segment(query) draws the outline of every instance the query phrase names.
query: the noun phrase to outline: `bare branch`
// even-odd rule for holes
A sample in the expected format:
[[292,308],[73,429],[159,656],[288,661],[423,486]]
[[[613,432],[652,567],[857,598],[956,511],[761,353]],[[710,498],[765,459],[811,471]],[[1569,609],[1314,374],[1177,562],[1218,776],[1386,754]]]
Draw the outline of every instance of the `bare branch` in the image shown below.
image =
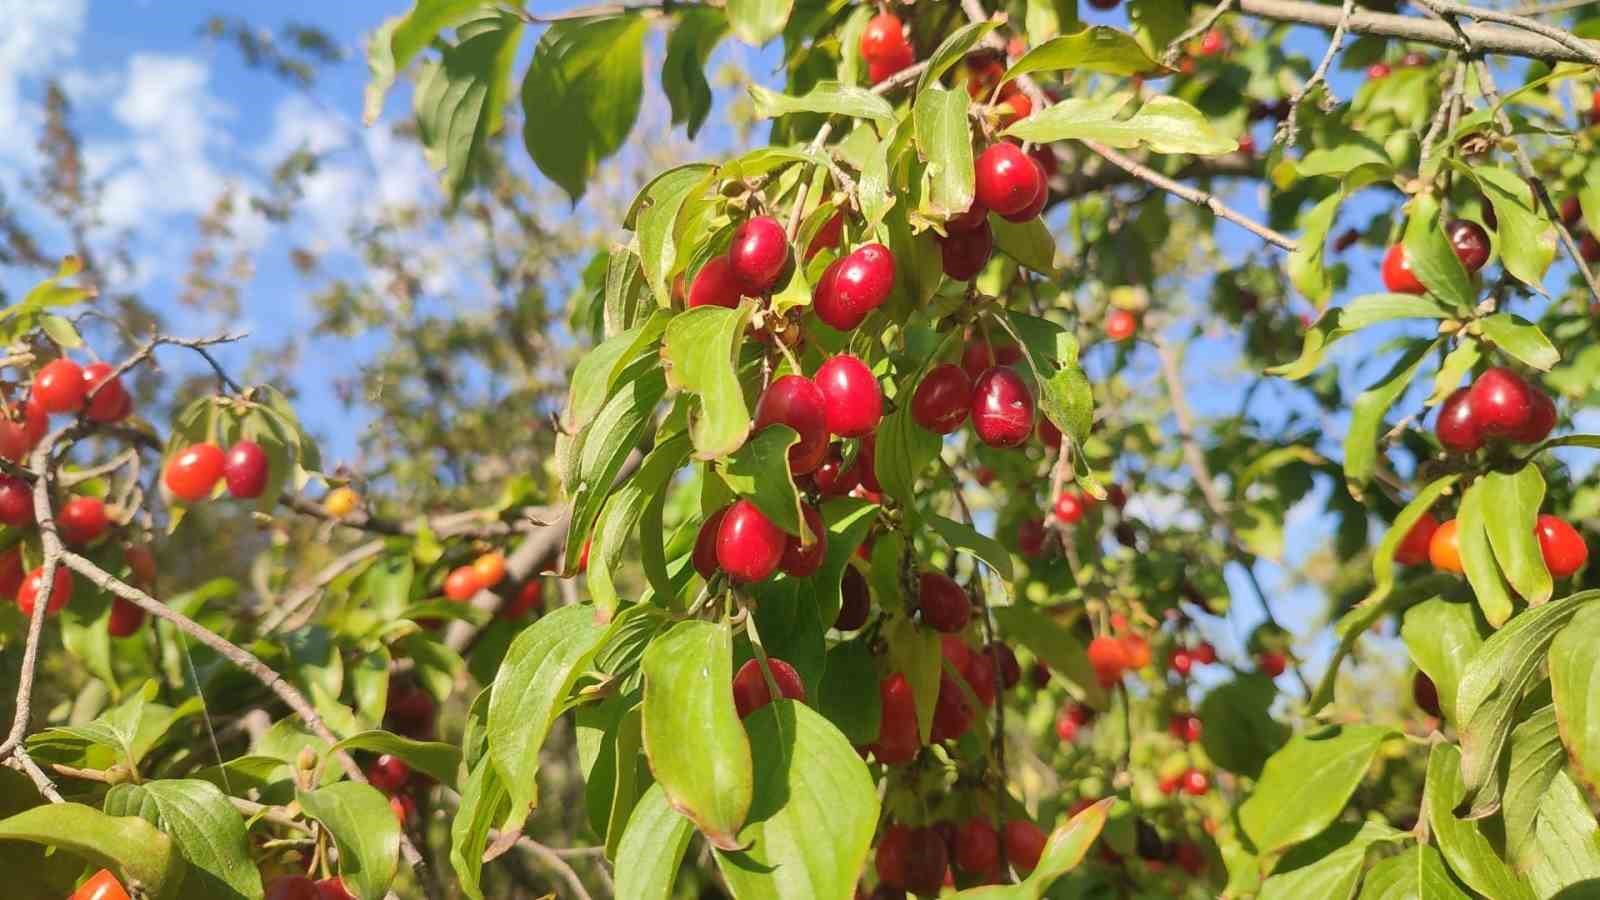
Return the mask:
[[[1490,24],[1467,25],[1462,30],[1471,43],[1470,48],[1448,23],[1412,17],[1361,10],[1348,17],[1348,30],[1356,34],[1389,37],[1433,45],[1464,52],[1473,49],[1482,52],[1538,59],[1549,62],[1563,61],[1592,63],[1594,49],[1579,53],[1564,43],[1537,33]],[[1335,30],[1343,17],[1340,8],[1303,0],[1238,0],[1241,12],[1260,18],[1315,26]]]
[[1275,142],[1285,142],[1289,146],[1294,146],[1297,138],[1297,119],[1300,105],[1312,90],[1321,85],[1332,99],[1331,89],[1326,84],[1325,79],[1332,62],[1341,50],[1355,4],[1353,0],[1344,0],[1341,10],[1341,15],[1324,55],[1308,80],[1290,96],[1288,114],[1278,127],[1275,136]]

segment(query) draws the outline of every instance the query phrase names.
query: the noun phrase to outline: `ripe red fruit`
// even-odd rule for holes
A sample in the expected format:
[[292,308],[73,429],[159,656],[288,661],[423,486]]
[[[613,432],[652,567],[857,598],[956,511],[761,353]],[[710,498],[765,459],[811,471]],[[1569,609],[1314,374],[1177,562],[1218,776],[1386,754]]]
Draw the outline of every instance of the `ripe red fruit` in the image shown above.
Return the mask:
[[1191,768],[1185,772],[1182,777],[1181,786],[1185,793],[1195,796],[1202,796],[1209,790],[1210,782],[1208,777],[1204,772]]
[[834,434],[843,437],[862,437],[874,431],[882,415],[882,395],[876,379],[869,368],[859,359],[846,353],[830,358],[820,366],[814,379],[825,400],[825,417],[827,429]]
[[[19,609],[25,617],[31,618],[38,596],[46,590],[43,565],[29,572],[18,589],[15,598]],[[49,589],[50,595],[47,602],[46,615],[55,615],[70,601],[73,585],[70,571],[63,565],[57,565]]]
[[825,557],[827,545],[826,530],[820,515],[812,505],[801,503],[801,509],[805,522],[813,537],[811,544],[803,545],[799,536],[788,535],[786,544],[780,563],[780,570],[793,577],[808,577],[819,569]]
[[389,807],[402,827],[406,827],[416,816],[416,809],[415,800],[408,794],[401,793],[389,796]]
[[914,695],[908,681],[903,674],[894,673],[880,683],[881,717],[879,735],[872,749],[879,762],[890,765],[908,762],[914,758],[921,746]]
[[1432,680],[1423,672],[1419,670],[1414,676],[1412,689],[1414,701],[1419,708],[1434,718],[1443,718],[1436,686]]
[[919,578],[918,606],[921,611],[923,623],[940,632],[955,633],[964,629],[971,618],[971,599],[959,584],[941,572],[923,572]]
[[1538,517],[1535,530],[1543,559],[1552,576],[1556,578],[1564,578],[1574,574],[1583,568],[1587,560],[1587,546],[1581,534],[1567,522],[1553,515],[1543,514]]
[[845,212],[841,209],[826,221],[813,236],[804,255],[804,259],[808,261],[817,255],[822,250],[838,246],[843,233],[843,229],[845,222]]
[[181,501],[191,503],[201,500],[209,496],[217,482],[222,476],[225,463],[223,451],[214,444],[200,443],[184,448],[169,462],[164,475],[164,482],[169,491]]
[[1451,519],[1442,523],[1435,531],[1429,543],[1429,560],[1436,569],[1457,574],[1463,573],[1464,569],[1460,556],[1460,550],[1457,520]]
[[130,896],[121,884],[109,870],[104,868],[98,871],[75,890],[68,900],[129,900]]
[[790,248],[783,226],[772,216],[757,216],[743,222],[736,228],[727,254],[734,279],[746,295],[759,296],[769,293],[776,284],[790,258]]
[[331,876],[315,882],[320,895],[320,900],[356,900],[355,896],[347,889],[340,877]]
[[1108,686],[1118,681],[1129,664],[1125,647],[1121,641],[1109,635],[1100,635],[1092,640],[1087,649],[1087,655],[1091,665],[1101,683]]
[[1462,219],[1455,219],[1446,224],[1445,231],[1457,257],[1470,274],[1479,271],[1487,262],[1490,250],[1489,238],[1483,227],[1473,221]]
[[[1026,94],[1014,87],[1014,83],[1008,84],[1001,97],[1002,108],[1001,112],[1004,119],[1011,121],[1017,121],[1028,117],[1032,111],[1032,103]],[[1013,221],[1024,221],[1032,216],[1027,216],[1020,218],[1014,218]],[[1040,199],[1038,204],[1042,207],[1044,200]],[[1036,210],[1032,215],[1038,215]],[[1023,215],[1018,212],[1017,216]]]
[[760,431],[774,424],[787,425],[799,434],[799,439],[788,451],[789,465],[794,476],[813,472],[822,462],[827,452],[829,439],[825,411],[825,399],[817,384],[803,376],[790,374],[774,380],[763,393],[756,407],[754,430]]
[[224,462],[223,475],[230,495],[239,499],[254,499],[260,496],[267,483],[269,474],[269,463],[267,455],[258,444],[249,440],[239,440],[227,451]]
[[885,830],[876,848],[874,864],[876,873],[881,884],[897,889],[903,890],[905,886],[905,869],[910,843],[911,829],[903,824],[891,824]]
[[894,258],[889,248],[877,243],[870,243],[837,260],[827,268],[819,281],[813,297],[813,308],[819,319],[837,330],[849,330],[858,326],[871,311],[881,306],[893,289],[895,278]]
[[1462,387],[1451,393],[1441,405],[1435,424],[1436,436],[1447,451],[1462,454],[1475,452],[1483,446],[1484,436],[1472,404],[1470,387]]
[[1216,654],[1214,646],[1208,642],[1201,642],[1194,647],[1191,654],[1195,662],[1208,665],[1216,662]]
[[45,412],[52,413],[76,412],[82,405],[85,391],[84,371],[69,359],[63,357],[52,361],[41,368],[35,376],[32,387],[32,396],[37,399]]
[[1224,52],[1227,47],[1227,38],[1220,29],[1212,28],[1205,33],[1201,40],[1198,51],[1201,56],[1213,56]]
[[1062,439],[1062,435],[1059,429],[1046,417],[1039,417],[1036,428],[1036,432],[1042,444],[1052,450],[1059,450]]
[[145,610],[120,596],[113,596],[107,624],[107,629],[110,636],[116,638],[128,637],[138,631],[145,619]]
[[832,627],[842,632],[857,630],[865,624],[870,612],[870,593],[864,577],[852,566],[846,566],[841,581],[841,606]]
[[859,50],[863,58],[869,61],[891,58],[903,49],[909,49],[902,20],[891,13],[881,13],[868,20],[860,38]]
[[727,255],[719,255],[705,262],[695,276],[690,286],[687,299],[687,307],[714,306],[733,308],[738,306],[741,294],[740,287],[734,275],[731,263]]
[[114,375],[115,367],[103,362],[95,362],[83,368],[82,374],[86,398],[92,391],[93,395],[87,406],[86,415],[91,421],[102,423],[114,422],[126,416],[131,409],[131,400],[118,377]]
[[22,479],[11,476],[0,476],[0,522],[13,527],[23,527],[32,524],[35,520],[32,491],[31,486]]
[[717,538],[723,517],[729,507],[725,506],[708,515],[697,534],[696,542],[691,557],[693,565],[702,578],[709,579],[718,569],[716,550]]
[[1287,667],[1287,658],[1284,653],[1277,651],[1265,651],[1257,656],[1257,662],[1261,671],[1270,677],[1276,678],[1284,672]]
[[423,689],[410,681],[391,678],[388,691],[388,701],[384,721],[385,727],[398,734],[417,739],[429,739],[433,733],[436,705],[432,697]]
[[1368,66],[1366,73],[1368,80],[1377,80],[1388,76],[1391,72],[1390,66],[1382,62],[1377,62]]
[[869,434],[863,438],[858,448],[857,459],[853,467],[863,488],[875,494],[880,493],[882,489],[877,477],[875,467],[875,454],[876,438],[875,434]]
[[1533,415],[1533,395],[1537,392],[1519,375],[1509,368],[1495,367],[1486,371],[1473,382],[1469,396],[1474,420],[1485,435],[1505,436],[1520,432],[1527,427]]
[[1199,718],[1191,714],[1181,714],[1173,716],[1168,728],[1173,736],[1188,743],[1194,743],[1200,740],[1202,733],[1202,724]]
[[984,371],[975,382],[970,413],[974,429],[980,440],[992,447],[1014,447],[1024,443],[1033,431],[1035,410],[1034,399],[1019,375],[1011,369],[997,366]]
[[278,877],[266,885],[265,900],[321,900],[321,894],[315,883],[310,878],[299,875],[288,875]]
[[959,428],[966,420],[971,402],[972,387],[970,378],[962,368],[945,362],[926,374],[912,397],[912,417],[922,428],[937,434],[948,434]]
[[1402,244],[1395,244],[1389,248],[1383,260],[1381,268],[1382,280],[1387,290],[1394,293],[1423,294],[1427,290],[1413,272],[1409,255]]
[[1107,314],[1105,325],[1105,331],[1108,338],[1113,341],[1120,342],[1132,337],[1136,331],[1138,323],[1137,318],[1133,313],[1125,309],[1113,308]]
[[13,462],[24,462],[26,457],[43,437],[48,427],[48,417],[37,399],[31,397],[27,403],[18,405],[7,405],[0,419],[0,456]]
[[764,580],[776,570],[782,558],[788,536],[775,525],[750,500],[742,499],[732,504],[726,511],[719,527],[716,548],[719,567],[735,580],[748,583]]
[[1036,558],[1042,556],[1044,549],[1045,532],[1043,520],[1035,518],[1029,518],[1019,522],[1017,530],[1017,546],[1020,553],[1029,558]]
[[542,610],[542,581],[538,578],[533,578],[523,584],[514,598],[503,604],[497,612],[497,617],[501,619],[515,621]]
[[505,575],[505,558],[498,552],[491,551],[482,554],[475,558],[471,565],[478,576],[481,584],[486,589],[493,588],[501,582]]
[[1006,858],[1019,873],[1025,874],[1031,872],[1037,865],[1047,841],[1047,836],[1034,822],[1023,820],[1014,820],[1005,823],[1004,832]]
[[1439,528],[1439,521],[1429,512],[1425,512],[1409,530],[1396,548],[1394,555],[1395,561],[1403,565],[1411,566],[1420,565],[1428,561],[1428,547],[1434,533]]
[[845,469],[842,450],[837,445],[830,445],[822,462],[812,474],[812,482],[823,497],[846,496],[859,482],[856,463]]
[[1560,216],[1564,225],[1571,226],[1578,224],[1582,218],[1582,213],[1580,201],[1576,196],[1569,196],[1563,200],[1560,209]]
[[969,232],[987,223],[988,210],[980,203],[975,200],[966,212],[957,215],[947,220],[945,224],[946,234],[953,234]]
[[1127,634],[1120,638],[1123,648],[1126,661],[1125,668],[1132,670],[1141,669],[1149,665],[1152,659],[1150,647],[1146,638],[1139,634]]
[[1058,739],[1065,744],[1072,743],[1076,737],[1081,724],[1068,715],[1067,710],[1063,710],[1056,720],[1055,729]]
[[952,232],[940,240],[942,270],[947,277],[957,281],[967,281],[979,274],[992,255],[993,247],[993,234],[985,218],[969,230]]
[[1531,389],[1532,407],[1526,426],[1507,435],[1507,439],[1515,443],[1528,444],[1538,443],[1546,438],[1554,428],[1556,421],[1556,410],[1552,399],[1541,390]]
[[1016,145],[1006,142],[991,144],[976,160],[975,180],[976,198],[984,207],[1003,216],[1016,214],[1027,208],[1046,187],[1043,169]]
[[411,768],[402,758],[388,754],[382,754],[366,771],[366,776],[372,786],[385,793],[395,793],[405,787],[411,776]]
[[[752,658],[743,664],[733,678],[732,688],[736,709],[741,720],[773,700],[758,660]],[[774,680],[783,698],[805,702],[806,695],[803,683],[797,671],[786,661],[769,657],[769,663]]]
[[955,866],[969,874],[980,875],[990,872],[999,863],[999,834],[989,821],[979,816],[975,816],[960,826],[955,839]]
[[891,77],[912,65],[915,61],[914,49],[907,44],[881,58],[868,60],[868,71],[869,81],[875,85]]
[[1077,492],[1069,491],[1058,496],[1054,505],[1054,513],[1056,518],[1063,523],[1070,525],[1076,524],[1082,519],[1086,509],[1082,498]]
[[482,582],[476,570],[470,565],[463,565],[455,568],[448,573],[443,585],[443,591],[448,599],[458,602],[465,602],[469,600],[483,587]]
[[948,672],[941,672],[930,737],[935,743],[959,739],[971,726],[975,713],[960,685]]
[[1019,662],[1013,650],[1007,645],[999,641],[993,641],[985,646],[982,651],[992,660],[995,668],[1000,677],[1002,689],[1008,690],[1016,686],[1021,681],[1021,671]]
[[996,366],[1010,366],[1021,361],[1021,349],[1015,344],[1007,343],[996,346],[978,337],[969,341],[963,352],[961,367],[971,379],[976,379],[985,371]]
[[[1041,214],[1049,199],[1048,175],[1043,165],[1030,154],[1026,157],[1036,171],[1039,187],[1037,193],[1030,202],[1014,213],[1002,214],[1002,217],[1012,222],[1023,223],[1033,220]],[[1018,102],[1028,103],[1025,95],[1017,92],[1008,102],[1014,110],[1020,109]],[[1031,103],[1024,111],[1019,112],[1016,118],[1024,118],[1031,110]]]
[[992,657],[986,653],[980,651],[971,655],[968,665],[962,670],[965,679],[973,692],[984,706],[992,706],[996,698],[995,671],[995,663]]
[[0,552],[0,596],[15,596],[22,584],[24,575],[20,546],[14,546]]
[[97,498],[85,496],[72,496],[62,507],[57,514],[58,524],[62,537],[68,544],[79,545],[89,544],[103,534],[109,523],[103,502]]
[[1587,230],[1578,235],[1579,253],[1583,260],[1589,263],[1600,262],[1600,240]]
[[1169,668],[1181,677],[1187,677],[1191,671],[1194,661],[1190,652],[1179,647],[1170,653],[1168,662]]

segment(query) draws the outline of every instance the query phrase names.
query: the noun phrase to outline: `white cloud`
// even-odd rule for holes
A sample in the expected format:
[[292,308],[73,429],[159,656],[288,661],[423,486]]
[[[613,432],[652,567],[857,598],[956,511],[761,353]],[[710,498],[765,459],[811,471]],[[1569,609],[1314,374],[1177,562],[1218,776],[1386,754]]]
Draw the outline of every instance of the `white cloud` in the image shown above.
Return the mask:
[[[18,126],[38,120],[37,106],[23,102],[22,95],[26,83],[56,69],[77,50],[85,19],[87,0],[0,0],[0,21],[6,24],[0,31],[0,121],[5,121],[13,134],[22,133]],[[33,153],[32,142],[4,142],[0,153],[13,159]]]

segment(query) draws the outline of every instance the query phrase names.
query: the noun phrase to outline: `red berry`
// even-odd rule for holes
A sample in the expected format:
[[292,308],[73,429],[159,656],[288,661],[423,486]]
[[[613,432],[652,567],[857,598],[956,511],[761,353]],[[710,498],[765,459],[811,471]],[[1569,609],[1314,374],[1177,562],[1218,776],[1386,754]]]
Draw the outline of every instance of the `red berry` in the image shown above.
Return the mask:
[[908,762],[915,757],[921,746],[914,695],[908,680],[901,673],[894,673],[880,683],[881,717],[879,733],[873,751],[879,762],[892,765]]
[[1512,370],[1504,367],[1495,367],[1486,371],[1473,382],[1469,396],[1474,418],[1483,434],[1494,436],[1509,436],[1525,429],[1533,416],[1533,395],[1537,392],[1522,377]]
[[11,476],[0,476],[0,522],[13,527],[22,527],[33,524],[35,520],[32,488],[25,480]]
[[884,885],[903,890],[905,886],[906,860],[910,844],[911,829],[903,824],[891,824],[885,830],[876,848],[874,865],[878,880]]
[[714,306],[737,308],[741,294],[740,287],[734,276],[731,262],[727,255],[719,255],[705,262],[695,276],[688,290],[687,307]]
[[1169,668],[1181,677],[1188,677],[1194,662],[1191,653],[1180,648],[1172,651],[1169,657]]
[[389,796],[389,807],[402,827],[406,827],[416,816],[416,807],[414,799],[408,794],[401,793]]
[[264,900],[321,900],[321,894],[315,883],[308,877],[297,875],[279,876],[266,885]]
[[1366,73],[1368,80],[1376,80],[1384,78],[1390,74],[1391,68],[1386,63],[1378,62],[1368,66]]
[[827,545],[827,533],[820,515],[812,505],[801,503],[801,510],[807,526],[813,536],[810,545],[803,545],[799,536],[788,535],[786,544],[780,563],[780,570],[792,577],[808,577],[819,569],[825,557]]
[[[1015,88],[1013,84],[1007,84],[1007,89],[1002,93],[1001,102],[1005,106],[1001,110],[1002,117],[1010,121],[1017,121],[1028,117],[1032,111],[1032,103],[1028,96],[1020,90]],[[1032,217],[1017,213],[1016,218],[1010,217],[1014,221],[1024,221]],[[1043,206],[1045,192],[1041,192],[1039,207]],[[1039,213],[1036,209],[1033,216]]]
[[1277,651],[1264,651],[1257,658],[1258,665],[1261,671],[1270,677],[1275,678],[1282,674],[1287,669],[1287,658],[1284,653]]
[[718,569],[716,549],[720,525],[729,506],[725,506],[708,515],[698,532],[691,559],[693,565],[702,578],[709,579]]
[[1587,546],[1581,534],[1567,522],[1555,516],[1545,514],[1538,517],[1535,530],[1545,564],[1554,578],[1564,578],[1574,574],[1583,568],[1587,560]]
[[1531,388],[1532,410],[1525,427],[1507,435],[1507,439],[1515,443],[1532,444],[1542,442],[1550,433],[1556,424],[1556,411],[1552,399],[1541,390]]
[[1204,871],[1206,867],[1206,860],[1203,852],[1199,846],[1192,841],[1182,841],[1177,843],[1173,850],[1175,863],[1192,877],[1199,877]]
[[498,552],[491,551],[481,554],[472,561],[472,567],[479,576],[480,582],[485,589],[492,589],[502,581],[506,573],[505,568],[505,558]]
[[515,598],[503,604],[497,612],[497,617],[501,619],[515,621],[542,610],[542,581],[538,578],[532,578],[521,586]]
[[1014,652],[1009,646],[999,641],[995,641],[988,644],[983,650],[993,661],[996,669],[1000,676],[1002,688],[1008,690],[1016,686],[1021,681],[1021,672],[1020,665]]
[[1136,316],[1128,310],[1119,308],[1114,308],[1108,312],[1105,323],[1105,331],[1108,338],[1113,341],[1118,342],[1124,341],[1133,336],[1137,329],[1138,322]]
[[902,20],[891,13],[881,13],[868,20],[860,38],[859,50],[863,58],[869,61],[894,57],[904,49],[909,49]]
[[852,566],[846,566],[841,581],[841,606],[832,628],[842,632],[855,631],[865,624],[870,613],[870,593],[864,577]]
[[825,411],[825,400],[822,392],[812,380],[800,375],[785,375],[773,381],[762,394],[756,408],[754,430],[760,431],[774,424],[787,425],[798,433],[800,440],[788,449],[789,465],[794,476],[813,472],[822,462],[827,452],[829,439]]
[[825,417],[828,430],[841,437],[861,437],[873,432],[882,416],[882,395],[876,379],[869,368],[859,359],[850,355],[843,354],[830,358],[820,366],[814,379],[825,400]]
[[1036,430],[1041,443],[1051,450],[1057,450],[1061,447],[1062,435],[1059,429],[1046,417],[1039,417]]
[[977,201],[986,208],[1004,216],[1016,214],[1027,208],[1045,188],[1043,169],[1016,145],[1006,142],[991,144],[976,160],[975,184]]
[[1069,744],[1073,742],[1081,725],[1064,712],[1058,716],[1055,725],[1055,731],[1058,738],[1063,744]]
[[967,281],[979,274],[992,255],[993,247],[992,231],[986,218],[973,228],[965,231],[953,231],[939,241],[941,252],[942,270],[947,277],[957,281]]
[[1429,512],[1425,512],[1413,525],[1396,548],[1394,555],[1395,561],[1403,565],[1412,566],[1428,563],[1428,548],[1434,533],[1438,529],[1440,522]]
[[737,581],[749,583],[764,580],[776,570],[782,558],[788,536],[775,525],[748,499],[740,499],[727,508],[719,527],[716,548],[719,567]]
[[915,63],[914,50],[908,45],[903,45],[900,49],[890,52],[883,58],[868,60],[868,71],[869,81],[873,84],[877,84],[891,77],[909,67]]
[[1201,642],[1190,652],[1195,662],[1208,665],[1216,662],[1217,659],[1215,649],[1209,642]]
[[387,794],[396,793],[405,787],[411,776],[411,768],[402,758],[388,754],[381,754],[365,774],[372,786]]
[[854,328],[885,301],[893,289],[895,278],[894,256],[883,244],[869,243],[832,263],[819,280],[813,299],[813,308],[819,319],[833,328],[846,331]]
[[1582,213],[1580,201],[1577,196],[1569,196],[1563,200],[1560,210],[1560,216],[1564,225],[1571,226],[1578,224],[1582,218]]
[[0,596],[15,596],[22,584],[24,576],[20,545],[0,551]]
[[1091,665],[1101,683],[1108,686],[1118,681],[1129,666],[1126,649],[1123,643],[1116,638],[1109,635],[1101,635],[1092,640],[1087,649],[1087,655]]
[[1182,773],[1161,775],[1158,781],[1158,787],[1162,794],[1170,796],[1178,791],[1182,777]]
[[24,405],[7,405],[0,419],[0,456],[8,460],[21,463],[43,437],[48,427],[48,418],[37,398],[32,398]]
[[1395,244],[1388,249],[1382,263],[1381,270],[1383,282],[1387,290],[1394,293],[1423,294],[1427,290],[1413,272],[1409,255],[1402,244]]
[[1107,488],[1107,500],[1116,509],[1121,510],[1125,507],[1128,498],[1125,490],[1121,485],[1113,484]]
[[986,706],[992,706],[996,698],[995,665],[993,658],[985,653],[979,652],[971,655],[970,661],[963,671],[965,679],[982,704]]
[[1185,793],[1195,796],[1202,796],[1209,790],[1210,782],[1208,777],[1204,772],[1191,768],[1182,775],[1181,786]]
[[76,412],[82,405],[85,389],[84,373],[77,364],[64,357],[52,361],[40,369],[33,381],[32,396],[37,399],[45,412],[50,413]]
[[841,209],[826,221],[817,231],[808,245],[804,257],[807,262],[823,250],[838,246],[843,233],[843,229],[845,222],[845,212]]
[[1048,837],[1034,822],[1023,820],[1014,820],[1006,823],[1004,827],[1005,850],[1007,859],[1018,872],[1025,874],[1032,871],[1036,867],[1044,849]]
[[[741,720],[773,700],[758,660],[752,658],[743,664],[733,678],[732,688],[736,709]],[[803,683],[797,671],[788,662],[775,658],[768,659],[774,680],[783,698],[805,702],[806,695]]]
[[1585,262],[1592,263],[1600,262],[1600,240],[1588,231],[1584,231],[1578,237],[1580,255]]
[[93,395],[86,411],[87,418],[98,423],[110,423],[125,417],[131,409],[131,400],[118,377],[114,375],[115,367],[103,362],[94,362],[82,369],[86,397],[92,391]]
[[[38,596],[46,590],[43,565],[29,572],[18,589],[15,597],[18,608],[24,616],[31,618]],[[73,583],[70,571],[63,565],[58,564],[49,587],[50,594],[46,608],[46,615],[56,615],[70,600],[73,587]]]
[[103,502],[97,498],[84,496],[73,496],[63,505],[58,514],[58,523],[61,535],[68,544],[81,545],[90,543],[103,534],[109,523]]
[[1084,517],[1085,507],[1082,498],[1078,493],[1069,491],[1058,496],[1054,505],[1054,513],[1057,519],[1065,524],[1072,525],[1077,523]]
[[1487,262],[1490,250],[1489,238],[1483,227],[1473,221],[1462,219],[1455,219],[1446,224],[1445,231],[1457,257],[1470,274],[1479,271]]
[[974,429],[980,440],[992,447],[1014,447],[1024,443],[1033,431],[1035,410],[1034,399],[1019,375],[1011,369],[997,366],[982,373],[975,382],[970,413]]
[[825,497],[843,496],[849,494],[859,482],[856,463],[847,468],[844,467],[842,450],[836,445],[830,445],[827,453],[822,462],[812,474],[812,481],[821,495]]
[[247,440],[239,440],[228,450],[224,460],[223,476],[230,494],[237,499],[254,499],[260,496],[267,484],[269,473],[269,462],[266,454],[257,443]]
[[1123,648],[1126,661],[1125,668],[1130,669],[1142,669],[1150,664],[1152,657],[1150,647],[1146,638],[1138,634],[1127,634],[1120,638]]
[[919,589],[918,604],[924,624],[940,632],[953,633],[963,630],[971,619],[971,598],[954,580],[939,572],[923,572],[919,578]]
[[129,900],[129,895],[122,885],[110,871],[102,868],[77,888],[68,900]]
[[1441,405],[1435,424],[1436,436],[1447,451],[1460,454],[1472,453],[1483,446],[1484,436],[1474,411],[1469,387],[1462,387],[1451,393]]
[[760,296],[771,292],[790,260],[790,250],[787,237],[781,224],[772,216],[758,216],[741,223],[735,231],[727,254],[734,279],[745,293],[752,296]]
[[181,501],[191,503],[201,500],[209,496],[217,482],[222,476],[225,462],[223,451],[214,444],[200,443],[185,448],[172,458],[165,471],[164,482],[169,491]]
[[951,235],[972,231],[987,223],[988,210],[975,200],[966,212],[957,215],[947,220],[945,224],[946,233]]
[[858,448],[857,459],[853,467],[859,480],[861,487],[875,494],[880,493],[882,489],[877,477],[875,466],[875,452],[876,438],[875,434],[869,434],[863,438]]
[[113,596],[107,624],[107,629],[110,636],[116,638],[125,638],[135,633],[141,627],[145,617],[145,611],[134,603],[119,596]]
[[448,573],[443,585],[443,590],[447,598],[456,602],[464,602],[469,600],[483,587],[481,579],[476,570],[470,565],[464,565],[455,568]]
[[355,896],[347,889],[341,878],[332,876],[316,882],[321,900],[356,900]]
[[1028,518],[1018,523],[1017,536],[1017,548],[1025,557],[1036,558],[1042,555],[1044,550],[1045,531],[1043,521],[1037,518]]
[[1199,45],[1199,54],[1203,56],[1213,56],[1225,52],[1227,45],[1226,37],[1220,29],[1212,28],[1205,33]]
[[965,872],[976,875],[988,873],[997,866],[999,859],[999,837],[995,828],[984,818],[975,815],[960,827],[955,840],[955,865]]
[[975,713],[960,685],[948,672],[941,672],[930,737],[935,743],[959,739],[971,726]]
[[1081,703],[1072,703],[1067,710],[1067,714],[1077,725],[1084,726],[1090,724],[1096,717],[1096,712],[1090,707]]
[[1188,743],[1194,743],[1200,741],[1202,734],[1202,722],[1197,716],[1190,714],[1182,714],[1173,717],[1170,729],[1174,736]]
[[431,695],[412,682],[391,678],[388,693],[388,701],[384,722],[386,728],[404,736],[420,739],[429,739],[433,733],[436,705]]
[[948,434],[959,428],[967,420],[971,399],[972,387],[970,379],[961,367],[947,363],[936,367],[925,375],[912,397],[912,417],[923,428],[937,434]]
[[969,341],[963,353],[961,367],[971,379],[976,379],[985,371],[996,366],[1009,366],[1021,361],[1021,350],[1017,345],[1008,343],[996,346],[980,339]]
[[1429,715],[1435,718],[1443,718],[1436,686],[1432,680],[1423,672],[1419,670],[1414,676],[1412,689],[1414,701],[1419,708]]
[[[1030,154],[1027,159],[1035,170],[1039,187],[1037,193],[1030,202],[1014,213],[1001,215],[1010,222],[1022,223],[1033,220],[1041,214],[1049,199],[1048,176],[1043,165]],[[1025,104],[1029,103],[1025,95],[1017,93],[1008,101],[1014,110],[1018,110],[1017,118],[1024,118],[1031,110],[1031,104],[1024,110],[1019,106],[1018,101]]]

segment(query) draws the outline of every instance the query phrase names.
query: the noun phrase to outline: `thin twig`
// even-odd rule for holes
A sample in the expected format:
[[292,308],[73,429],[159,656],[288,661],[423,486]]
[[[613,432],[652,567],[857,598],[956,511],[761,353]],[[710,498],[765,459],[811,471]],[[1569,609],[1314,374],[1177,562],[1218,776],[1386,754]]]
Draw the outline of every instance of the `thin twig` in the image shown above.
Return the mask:
[[1328,109],[1330,101],[1335,100],[1325,79],[1332,62],[1341,50],[1355,6],[1354,0],[1344,0],[1339,21],[1334,31],[1324,55],[1308,80],[1290,96],[1288,114],[1278,127],[1274,139],[1275,143],[1282,142],[1291,147],[1295,145],[1297,138],[1297,119],[1300,105],[1308,94],[1318,86],[1322,86],[1326,96],[1322,104],[1322,109]]
[[1565,30],[1520,15],[1452,2],[1448,0],[1417,0],[1421,5],[1445,16],[1463,16],[1480,21],[1491,22],[1519,29],[1539,35],[1557,43],[1581,57],[1581,61],[1600,66],[1600,49]]
[[1218,20],[1236,5],[1237,0],[1223,0],[1195,25],[1180,34],[1170,42],[1164,56],[1164,61],[1169,66],[1181,56],[1185,44],[1210,30]]
[[551,869],[565,882],[573,897],[579,900],[593,900],[577,874],[560,853],[528,837],[524,836],[517,839],[516,846],[530,853]]
[[[1555,62],[1562,61],[1589,63],[1592,51],[1578,52],[1561,41],[1553,40],[1541,34],[1494,24],[1470,24],[1461,29],[1468,42],[1447,23],[1413,17],[1361,10],[1349,17],[1348,28],[1351,33],[1401,39],[1461,51],[1469,50]],[[1241,12],[1258,18],[1335,29],[1342,16],[1339,8],[1305,0],[1238,0]]]

